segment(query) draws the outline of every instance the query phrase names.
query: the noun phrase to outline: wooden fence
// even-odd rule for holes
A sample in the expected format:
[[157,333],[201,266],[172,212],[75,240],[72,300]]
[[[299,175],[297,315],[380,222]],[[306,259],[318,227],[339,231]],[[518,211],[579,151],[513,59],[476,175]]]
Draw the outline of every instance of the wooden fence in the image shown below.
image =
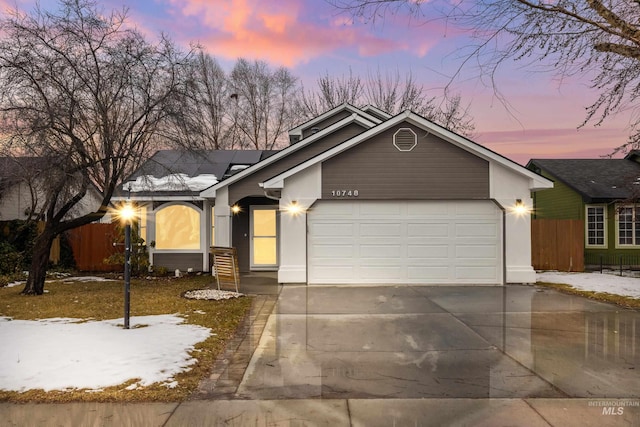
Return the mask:
[[579,271],[584,271],[584,220],[533,219],[532,224],[532,263],[534,268],[538,270]]
[[118,271],[124,268],[120,265],[109,265],[104,263],[104,259],[115,253],[124,252],[124,246],[113,246],[117,238],[117,233],[116,224],[93,223],[69,231],[67,236],[73,252],[76,264],[76,268],[80,271],[90,271],[103,272]]

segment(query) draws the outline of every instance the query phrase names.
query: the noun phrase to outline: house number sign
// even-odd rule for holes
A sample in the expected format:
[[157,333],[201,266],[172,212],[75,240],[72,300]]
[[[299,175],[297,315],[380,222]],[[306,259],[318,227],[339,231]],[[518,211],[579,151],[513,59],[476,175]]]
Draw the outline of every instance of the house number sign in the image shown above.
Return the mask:
[[334,197],[358,197],[359,195],[359,190],[355,189],[350,189],[352,190],[331,190],[331,196]]

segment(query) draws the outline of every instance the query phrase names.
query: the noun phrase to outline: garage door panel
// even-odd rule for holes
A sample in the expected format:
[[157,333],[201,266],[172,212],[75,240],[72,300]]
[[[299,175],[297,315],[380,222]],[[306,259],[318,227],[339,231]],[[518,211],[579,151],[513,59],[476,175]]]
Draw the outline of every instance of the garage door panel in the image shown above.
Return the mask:
[[445,244],[441,245],[423,245],[409,244],[407,248],[407,256],[412,262],[416,260],[445,260],[449,258],[449,245]]
[[315,235],[320,236],[326,237],[345,236],[354,236],[354,231],[355,229],[354,224],[348,223],[321,223],[313,224],[309,231]]
[[366,244],[360,245],[360,258],[365,258],[384,259],[388,258],[395,259],[399,259],[402,255],[402,247],[400,244],[394,245],[386,245],[383,243],[375,245]]
[[422,283],[426,284],[461,283],[496,284],[502,281],[502,263],[501,212],[491,201],[386,201],[341,200],[337,201],[319,201],[308,214],[308,275],[310,283]]
[[438,237],[448,237],[450,234],[450,228],[448,223],[444,222],[439,222],[435,223],[407,223],[407,234],[409,238]]
[[402,228],[400,224],[378,223],[364,223],[360,224],[359,231],[359,236],[364,238],[367,237],[389,237],[387,236],[395,237],[399,236]]

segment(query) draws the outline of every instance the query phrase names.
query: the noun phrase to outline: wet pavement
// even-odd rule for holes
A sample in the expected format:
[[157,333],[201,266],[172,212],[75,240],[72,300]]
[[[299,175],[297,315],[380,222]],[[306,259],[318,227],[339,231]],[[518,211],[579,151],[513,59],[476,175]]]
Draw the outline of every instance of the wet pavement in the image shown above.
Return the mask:
[[257,293],[251,315],[192,398],[188,402],[161,404],[101,404],[19,405],[0,404],[0,425],[226,425],[431,426],[453,425],[640,426],[640,312],[532,286],[380,286],[280,286],[259,276],[243,279],[244,292]]

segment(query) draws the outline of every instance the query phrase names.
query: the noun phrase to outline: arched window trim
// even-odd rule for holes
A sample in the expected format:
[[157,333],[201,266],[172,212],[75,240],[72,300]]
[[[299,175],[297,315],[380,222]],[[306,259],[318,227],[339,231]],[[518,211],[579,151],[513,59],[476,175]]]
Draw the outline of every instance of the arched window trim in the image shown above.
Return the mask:
[[157,242],[158,232],[158,227],[157,214],[162,210],[174,206],[179,206],[191,208],[198,213],[199,222],[198,226],[199,240],[198,248],[190,249],[181,249],[169,248],[159,249],[156,245],[153,249],[154,252],[163,253],[198,253],[203,251],[203,231],[202,226],[204,219],[202,209],[193,203],[186,201],[176,201],[174,202],[170,202],[164,203],[154,206],[153,215],[153,232],[154,242]]

